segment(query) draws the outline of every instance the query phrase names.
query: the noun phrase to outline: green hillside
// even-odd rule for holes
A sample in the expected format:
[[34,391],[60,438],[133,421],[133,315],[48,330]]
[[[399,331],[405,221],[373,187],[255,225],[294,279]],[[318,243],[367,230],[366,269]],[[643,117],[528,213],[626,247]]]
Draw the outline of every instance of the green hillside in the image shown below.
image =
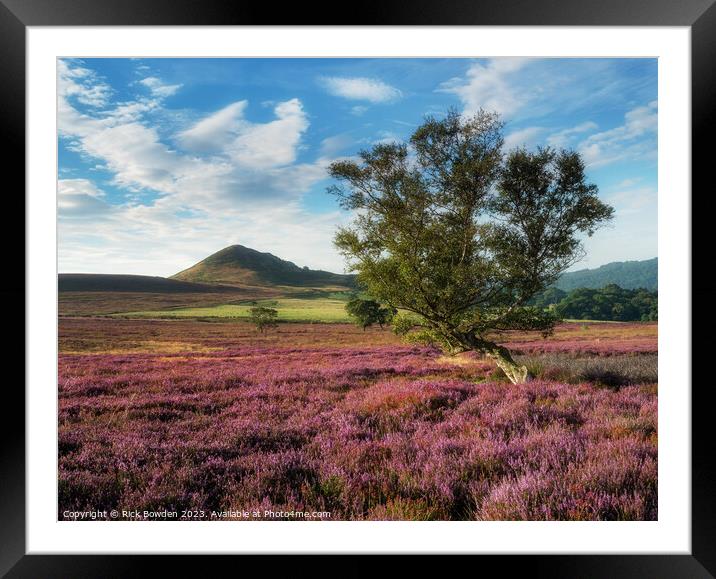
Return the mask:
[[555,284],[558,289],[568,292],[578,288],[599,289],[614,283],[624,289],[636,289],[643,288],[653,292],[658,290],[658,267],[657,258],[647,260],[637,261],[613,262],[594,269],[586,269],[563,274]]
[[355,284],[353,276],[337,274],[320,270],[312,270],[306,267],[300,267],[289,261],[283,260],[269,253],[264,253],[239,245],[232,245],[213,254],[193,266],[174,275],[171,279],[197,283],[268,286],[331,287],[351,287]]

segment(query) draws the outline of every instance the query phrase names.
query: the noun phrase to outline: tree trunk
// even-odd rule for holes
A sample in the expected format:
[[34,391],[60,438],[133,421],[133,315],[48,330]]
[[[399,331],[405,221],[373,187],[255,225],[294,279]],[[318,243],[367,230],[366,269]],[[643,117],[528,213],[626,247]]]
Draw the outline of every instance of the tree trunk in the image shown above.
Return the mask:
[[508,349],[489,340],[477,336],[473,334],[453,334],[454,342],[453,349],[453,353],[462,352],[472,350],[482,353],[493,359],[499,367],[513,384],[517,384],[527,382],[533,379],[526,366],[517,364]]
[[511,382],[515,384],[526,382],[532,379],[529,373],[527,367],[523,365],[521,366],[515,362],[507,348],[496,345],[486,352],[488,356],[495,360],[496,364],[501,368]]

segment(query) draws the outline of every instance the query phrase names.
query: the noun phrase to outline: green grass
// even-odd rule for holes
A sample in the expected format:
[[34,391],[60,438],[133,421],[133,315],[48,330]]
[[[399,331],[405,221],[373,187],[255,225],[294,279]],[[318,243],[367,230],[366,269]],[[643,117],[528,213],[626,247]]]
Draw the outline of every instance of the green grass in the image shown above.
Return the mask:
[[115,317],[145,318],[170,318],[174,319],[195,318],[227,318],[248,319],[250,307],[257,305],[272,307],[278,310],[278,320],[286,322],[321,322],[334,323],[351,321],[345,310],[345,300],[326,298],[303,299],[297,298],[279,298],[272,300],[260,300],[238,304],[224,304],[207,307],[196,307],[178,308],[169,310],[141,311],[116,314]]

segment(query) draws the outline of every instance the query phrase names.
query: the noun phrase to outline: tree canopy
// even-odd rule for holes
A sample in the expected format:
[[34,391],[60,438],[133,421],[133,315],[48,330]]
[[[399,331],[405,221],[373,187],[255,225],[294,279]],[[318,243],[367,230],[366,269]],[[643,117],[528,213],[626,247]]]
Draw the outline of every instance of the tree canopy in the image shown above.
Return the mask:
[[502,122],[497,114],[481,111],[468,118],[451,109],[443,119],[429,117],[414,132],[408,143],[381,143],[359,153],[360,162],[345,160],[332,163],[329,174],[341,182],[328,188],[355,217],[351,226],[339,229],[334,241],[369,294],[390,307],[409,313],[409,318],[397,315],[393,325],[417,339],[437,343],[450,353],[476,349],[493,357],[513,382],[527,379],[526,368],[517,366],[506,349],[495,342],[493,334],[513,330],[551,331],[555,319],[538,308],[527,307],[528,300],[553,283],[562,272],[582,256],[579,234],[590,235],[613,215],[613,209],[598,199],[596,186],[586,182],[583,162],[578,152],[545,148],[529,151],[521,147],[503,154]]
[[249,309],[250,320],[262,334],[268,329],[277,327],[277,321],[278,311],[273,308],[262,306],[255,306]]
[[556,304],[555,311],[561,318],[623,321],[658,321],[658,294],[644,289],[630,290],[622,288],[615,284],[610,284],[601,289],[580,288],[572,291]]
[[354,298],[346,303],[345,308],[348,314],[354,318],[357,325],[364,329],[378,323],[382,330],[384,325],[389,323],[396,312],[394,309],[383,306],[376,301],[358,298]]

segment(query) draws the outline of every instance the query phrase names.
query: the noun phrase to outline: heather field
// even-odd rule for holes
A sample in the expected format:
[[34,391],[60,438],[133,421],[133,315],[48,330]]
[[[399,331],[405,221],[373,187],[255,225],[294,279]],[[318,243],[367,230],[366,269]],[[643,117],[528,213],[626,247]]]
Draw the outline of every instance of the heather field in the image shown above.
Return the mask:
[[390,332],[338,324],[281,324],[278,330],[259,335],[250,325],[230,319],[217,321],[68,318],[59,320],[59,519],[65,511],[120,510],[155,513],[193,511],[192,519],[211,520],[226,518],[226,512],[269,512],[314,512],[332,520],[652,520],[657,518],[657,324],[562,324],[547,341],[536,334],[513,335],[505,342],[537,376],[534,381],[516,386],[507,382],[491,361],[470,354],[450,359],[431,347],[405,345]]

